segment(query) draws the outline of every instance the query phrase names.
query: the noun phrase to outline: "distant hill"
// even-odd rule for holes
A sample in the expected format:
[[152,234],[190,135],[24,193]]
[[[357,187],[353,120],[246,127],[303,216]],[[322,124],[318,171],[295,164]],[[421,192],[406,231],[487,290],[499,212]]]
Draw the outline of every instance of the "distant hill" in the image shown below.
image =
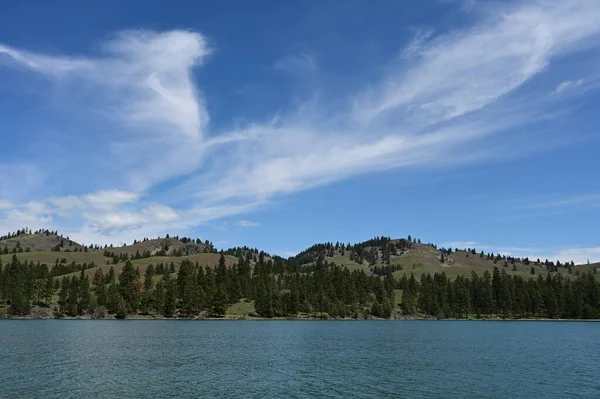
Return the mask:
[[0,237],[0,316],[61,317],[230,317],[368,318],[441,317],[457,318],[486,316],[497,317],[600,318],[600,300],[596,300],[600,287],[600,263],[581,265],[507,256],[479,251],[475,248],[444,248],[410,237],[404,238],[376,237],[356,244],[333,242],[315,244],[293,257],[286,259],[254,248],[239,247],[218,251],[210,241],[177,236],[143,240],[119,247],[90,245],[84,246],[55,232],[22,230]]
[[137,241],[131,245],[127,245],[119,247],[108,247],[103,250],[108,251],[118,255],[122,254],[126,254],[130,256],[134,256],[138,254],[143,257],[152,256],[186,256],[204,253],[217,252],[210,242],[203,242],[199,240],[194,240],[186,238],[181,239],[177,238],[159,238],[155,239],[145,239],[141,241]]
[[11,252],[16,249],[19,252],[41,251],[70,252],[79,251],[85,249],[82,245],[68,238],[46,230],[32,233],[28,231],[22,231],[4,236],[0,241],[0,252]]
[[552,261],[512,257],[478,251],[474,248],[439,248],[433,244],[426,244],[409,236],[407,239],[392,239],[388,237],[378,237],[358,244],[328,243],[316,244],[288,260],[301,265],[312,264],[320,260],[345,266],[352,270],[362,270],[369,274],[386,275],[389,271],[397,278],[412,274],[419,278],[422,274],[444,273],[450,277],[461,275],[468,276],[473,270],[480,275],[486,270],[491,273],[495,267],[503,269],[510,275],[519,275],[523,277],[535,277],[541,273],[559,273],[566,277],[575,277],[580,274],[590,271],[600,270],[600,263],[589,265],[576,265],[572,263],[559,264]]
[[[360,270],[370,275],[384,275],[390,272],[397,278],[413,274],[418,278],[423,274],[444,273],[453,279],[458,275],[468,275],[474,271],[479,274],[486,271],[492,272],[495,267],[503,269],[509,274],[525,277],[534,277],[541,273],[559,273],[566,277],[573,277],[589,271],[594,272],[600,270],[600,263],[588,265],[560,264],[545,260],[533,260],[510,257],[478,251],[474,248],[453,249],[422,243],[420,239],[410,237],[394,239],[383,236],[355,244],[332,242],[316,244],[285,261],[289,269],[313,265],[320,261],[346,267],[351,270]],[[78,265],[91,264],[98,266],[112,265],[117,274],[127,259],[144,268],[149,264],[172,263],[177,267],[183,260],[188,259],[203,266],[216,267],[219,258],[218,251],[210,241],[184,237],[146,238],[125,246],[84,246],[58,233],[44,230],[34,232],[25,229],[0,237],[0,261],[7,263],[15,252],[20,260],[44,263],[51,265],[59,262]],[[256,263],[261,253],[266,261],[281,258],[264,252],[256,248],[238,247],[224,250],[228,265],[234,265],[240,257],[249,259],[251,265]]]

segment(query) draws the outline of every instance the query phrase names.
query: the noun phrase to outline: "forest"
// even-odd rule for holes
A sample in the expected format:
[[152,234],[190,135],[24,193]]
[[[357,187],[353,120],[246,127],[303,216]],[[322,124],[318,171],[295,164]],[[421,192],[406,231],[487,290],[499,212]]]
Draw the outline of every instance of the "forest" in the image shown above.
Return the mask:
[[[112,266],[106,274],[94,264],[68,265],[57,262],[51,269],[44,264],[22,261],[14,254],[10,263],[0,265],[0,300],[6,315],[14,317],[30,315],[35,308],[51,308],[53,317],[121,318],[147,316],[173,318],[224,317],[230,304],[253,301],[255,311],[250,317],[273,318],[300,317],[369,319],[374,318],[542,318],[589,319],[600,318],[600,284],[591,273],[584,273],[573,279],[550,273],[529,278],[508,274],[505,268],[496,267],[479,275],[475,272],[451,279],[443,273],[424,274],[418,279],[413,275],[394,278],[392,268],[381,268],[369,275],[362,270],[352,270],[326,261],[322,255],[307,265],[277,257],[269,258],[262,252],[257,256],[251,252],[235,251],[239,256],[237,264],[227,267],[223,251],[217,266],[213,268],[184,260],[179,265],[159,263],[149,265],[143,274],[128,260],[117,276]],[[85,271],[89,269],[96,269],[91,280]]]

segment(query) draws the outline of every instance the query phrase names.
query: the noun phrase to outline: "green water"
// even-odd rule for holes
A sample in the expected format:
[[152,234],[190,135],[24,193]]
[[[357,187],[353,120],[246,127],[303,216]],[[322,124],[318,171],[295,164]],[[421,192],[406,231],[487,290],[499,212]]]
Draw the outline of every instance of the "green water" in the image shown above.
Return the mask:
[[339,398],[600,398],[600,323],[566,322],[485,322],[369,321],[365,322],[277,321],[30,321],[0,320],[0,397],[12,398],[309,398],[316,397]]

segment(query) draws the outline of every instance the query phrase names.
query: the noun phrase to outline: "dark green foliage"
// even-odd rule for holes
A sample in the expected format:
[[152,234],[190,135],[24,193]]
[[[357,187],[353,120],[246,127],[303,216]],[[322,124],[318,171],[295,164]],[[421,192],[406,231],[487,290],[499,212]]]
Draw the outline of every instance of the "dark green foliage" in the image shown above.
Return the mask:
[[[121,318],[138,313],[170,317],[225,316],[230,306],[240,301],[253,302],[256,315],[267,318],[306,315],[318,317],[365,317],[392,318],[403,315],[427,315],[440,318],[462,318],[474,316],[572,318],[600,318],[600,285],[591,273],[582,274],[577,271],[567,279],[555,272],[556,268],[571,269],[571,263],[529,261],[533,277],[529,279],[507,274],[509,264],[515,269],[518,259],[488,254],[490,260],[502,262],[493,271],[450,279],[444,274],[422,275],[419,282],[413,275],[395,280],[391,274],[401,269],[399,265],[389,264],[389,258],[413,245],[409,240],[390,241],[385,236],[354,246],[339,243],[331,243],[315,246],[312,251],[287,260],[248,248],[231,249],[238,257],[238,264],[230,265],[223,251],[214,269],[183,259],[178,267],[172,262],[149,265],[144,276],[127,260],[117,280],[112,267],[105,276],[100,269],[95,270],[90,281],[86,272],[93,264],[68,264],[66,259],[57,260],[53,267],[19,260],[15,255],[9,264],[0,266],[0,300],[11,316],[28,315],[32,306],[51,306],[52,297],[58,292],[57,316],[95,315],[99,309],[107,308],[109,315]],[[336,256],[346,250],[360,262],[380,262],[368,274],[360,270],[351,271],[327,261],[332,255]],[[440,248],[443,258],[448,259],[453,250]],[[394,295],[396,290],[402,290],[402,301]],[[163,275],[158,284],[152,279]],[[67,271],[72,274],[67,277],[60,274]],[[468,249],[470,254],[476,254],[475,249]]]
[[127,261],[125,264],[119,277],[119,292],[128,307],[130,312],[133,313],[137,311],[141,298],[141,283],[138,275],[131,262]]
[[120,319],[124,319],[126,318],[128,313],[127,310],[128,307],[125,301],[122,297],[119,297],[115,314],[115,318]]
[[[323,262],[325,257],[331,257],[349,251],[350,260],[360,263],[367,261],[371,267],[379,262],[389,266],[391,255],[397,255],[414,246],[410,239],[401,239],[392,241],[390,237],[381,237],[377,237],[355,245],[335,243],[328,243],[316,244],[295,256],[288,259],[286,267],[287,271],[295,271],[307,264],[317,262],[320,257]],[[416,243],[416,239],[412,240]]]
[[177,299],[177,289],[174,280],[166,281],[166,287],[164,303],[163,310],[163,315],[166,317],[173,317],[175,313],[176,309]]
[[3,280],[5,281],[4,287],[6,291],[2,296],[8,299],[9,307],[9,313],[12,315],[25,315],[29,313],[31,308],[31,296],[28,288],[32,283],[32,271],[30,266],[21,264],[14,254],[11,262],[8,266],[4,274]]
[[220,317],[224,316],[226,311],[227,305],[227,296],[225,290],[222,285],[218,285],[218,286],[214,288],[211,297],[212,297],[211,306],[211,315],[215,317]]

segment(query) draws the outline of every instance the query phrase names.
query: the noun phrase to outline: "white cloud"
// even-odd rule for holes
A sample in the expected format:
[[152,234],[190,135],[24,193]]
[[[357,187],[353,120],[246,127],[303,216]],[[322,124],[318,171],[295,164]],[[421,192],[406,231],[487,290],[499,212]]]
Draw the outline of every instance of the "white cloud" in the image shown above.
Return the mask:
[[257,227],[261,225],[259,222],[256,222],[248,220],[240,220],[235,223],[237,226],[249,228],[250,227]]
[[0,199],[0,210],[10,209],[14,206],[13,205],[10,201],[2,199]]
[[135,228],[141,226],[145,219],[141,213],[133,213],[121,212],[119,213],[107,213],[100,215],[89,215],[88,220],[92,221],[92,226],[96,227],[100,231],[104,231],[119,230],[129,228]]
[[588,259],[592,262],[596,262],[600,261],[600,247],[581,247],[549,248],[516,247],[499,245],[494,245],[481,243],[474,241],[459,241],[455,242],[448,242],[441,245],[445,248],[456,248],[460,249],[475,248],[477,252],[483,251],[486,253],[490,253],[523,258],[527,257],[534,260],[538,258],[543,261],[547,259],[554,262],[558,260],[563,263],[572,261],[576,264],[582,264],[587,263]]
[[300,54],[290,55],[285,57],[277,61],[274,66],[276,70],[277,69],[285,71],[292,74],[297,75],[309,72],[315,72],[318,68],[317,63],[314,57],[308,54],[304,53],[298,53]]
[[600,11],[600,4],[592,0],[575,1],[531,1],[513,8],[497,10],[492,8],[489,17],[467,30],[434,38],[428,43],[420,45],[419,57],[415,60],[412,68],[404,72],[392,69],[388,76],[377,88],[358,100],[355,111],[360,120],[370,120],[383,116],[391,111],[409,113],[418,118],[435,121],[451,119],[483,108],[519,87],[546,68],[552,59],[568,53],[582,45],[581,41],[597,38],[600,28],[596,22]]
[[285,257],[292,257],[298,254],[298,252],[292,251],[276,251],[275,254]]
[[90,204],[94,208],[104,210],[109,209],[107,210],[113,209],[118,206],[124,204],[136,202],[139,198],[139,194],[131,192],[127,192],[118,190],[104,190],[83,196],[84,200]]
[[103,190],[81,196],[74,196],[52,197],[47,199],[48,206],[53,207],[56,214],[64,216],[76,211],[81,211],[85,212],[94,211],[101,211],[108,212],[116,209],[123,205],[134,203],[140,198],[139,194],[131,192],[127,192],[119,190]]
[[555,260],[560,260],[563,262],[567,261],[572,260],[577,264],[586,264],[588,260],[593,263],[600,261],[600,247],[589,247],[587,248],[575,248],[563,249],[553,252],[549,253],[544,259]]
[[108,137],[109,164],[104,166],[117,168],[123,171],[118,182],[125,178],[123,183],[140,191],[166,179],[185,173],[200,161],[203,153],[202,149],[203,133],[209,119],[204,102],[191,76],[191,69],[201,64],[210,51],[204,38],[197,33],[182,31],[159,33],[144,31],[130,31],[121,33],[104,45],[103,57],[67,57],[39,55],[0,45],[0,54],[8,55],[18,64],[56,80],[74,98],[82,98],[81,103],[73,103],[71,107],[80,107],[81,112],[91,114],[95,112],[107,118],[106,125],[118,124],[117,133]]
[[21,162],[14,162],[10,164],[0,163],[0,198],[3,198],[7,201],[21,201],[25,198],[29,197],[32,193],[35,193],[37,187],[43,179],[43,172],[37,167],[33,165],[28,165]]
[[538,96],[535,102],[519,103],[508,96],[550,67],[552,59],[568,55],[599,35],[600,27],[596,22],[596,16],[600,15],[600,3],[589,1],[556,2],[531,2],[494,11],[470,29],[432,38],[428,42],[422,37],[417,48],[411,47],[416,56],[407,69],[393,64],[380,84],[358,96],[350,110],[323,115],[318,105],[308,107],[290,115],[280,115],[271,122],[233,131],[227,137],[250,137],[251,140],[231,141],[231,156],[239,161],[233,168],[225,169],[221,174],[213,172],[192,180],[192,186],[207,187],[196,192],[197,197],[216,202],[243,198],[264,199],[321,185],[361,173],[392,168],[441,165],[483,159],[472,154],[484,153],[480,140],[513,127],[530,123],[541,117],[538,108],[547,105],[547,100]]
[[573,81],[571,80],[567,80],[562,82],[557,85],[554,91],[554,93],[559,93],[576,88],[580,86],[584,83],[584,79],[580,79],[578,80]]
[[180,219],[181,215],[176,211],[168,206],[162,205],[151,205],[144,209],[143,213],[147,216],[152,218],[158,222],[163,223],[170,223],[179,219]]
[[29,202],[20,206],[14,205],[6,211],[3,218],[0,218],[0,231],[7,232],[12,232],[25,227],[29,227],[35,230],[36,229],[42,227],[50,229],[56,226],[53,217],[44,203],[38,202]]
[[591,206],[600,206],[600,194],[589,194],[587,195],[579,195],[568,197],[549,199],[541,199],[531,203],[518,207],[521,209],[533,209],[556,208],[562,208],[576,206],[588,207]]
[[447,248],[455,249],[456,248],[461,249],[472,248],[476,247],[478,243],[475,241],[454,241],[450,242],[446,242],[441,245],[442,247]]
[[[105,45],[101,54],[76,58],[36,54],[0,44],[0,54],[10,57],[16,64],[46,76],[78,101],[71,100],[76,112],[89,113],[103,124],[99,161],[78,172],[91,174],[86,181],[93,185],[97,178],[103,183],[89,189],[89,195],[56,197],[38,201],[46,207],[47,222],[55,223],[58,217],[73,220],[72,235],[97,242],[114,238],[130,240],[172,228],[185,229],[198,224],[246,213],[265,206],[276,196],[292,193],[378,169],[428,167],[477,161],[490,157],[484,140],[512,128],[535,122],[551,103],[561,100],[554,95],[552,100],[536,94],[535,101],[518,101],[513,95],[551,67],[554,60],[598,45],[600,3],[595,0],[532,1],[499,5],[475,15],[480,17],[470,28],[435,36],[430,32],[419,36],[406,52],[399,52],[404,62],[391,62],[384,75],[370,78],[376,83],[356,94],[351,104],[320,102],[318,97],[289,113],[283,112],[266,119],[269,122],[249,124],[220,134],[208,134],[209,116],[201,93],[192,77],[192,68],[200,66],[211,52],[203,35],[185,31],[156,33],[143,31],[121,33]],[[313,57],[304,53],[280,60],[275,67],[296,73],[318,68]],[[3,191],[6,177],[0,172],[0,196],[8,198]],[[154,190],[158,184],[180,176],[176,185],[163,185]],[[546,91],[551,98],[554,86]]]
[[576,264],[585,264],[589,259],[591,263],[600,261],[600,247],[575,247],[573,248],[541,249],[525,249],[515,248],[513,251],[503,252],[499,250],[500,253],[517,257],[527,257],[531,259],[549,260],[554,262],[558,260],[563,263],[572,261]]
[[221,224],[217,224],[210,226],[214,229],[220,231],[226,231],[227,229],[225,223]]

